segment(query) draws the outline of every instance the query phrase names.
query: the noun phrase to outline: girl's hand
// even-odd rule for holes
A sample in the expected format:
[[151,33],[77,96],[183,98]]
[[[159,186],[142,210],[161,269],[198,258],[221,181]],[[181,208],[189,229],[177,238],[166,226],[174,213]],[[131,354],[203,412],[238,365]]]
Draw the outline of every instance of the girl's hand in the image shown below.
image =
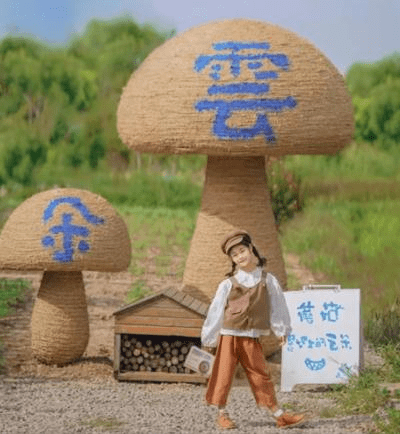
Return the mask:
[[211,347],[203,346],[202,348],[203,350],[208,352],[213,355],[217,354],[216,353],[216,349],[215,347]]
[[282,336],[280,337],[279,338],[279,347],[283,347],[283,346],[286,342],[287,341],[287,337],[286,336]]

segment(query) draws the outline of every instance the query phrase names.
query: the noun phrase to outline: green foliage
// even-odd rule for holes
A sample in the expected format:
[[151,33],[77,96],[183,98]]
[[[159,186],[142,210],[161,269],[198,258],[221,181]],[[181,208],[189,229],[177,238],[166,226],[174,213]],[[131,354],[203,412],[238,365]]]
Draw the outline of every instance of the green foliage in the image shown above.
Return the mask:
[[101,77],[100,82],[103,88],[115,89],[120,91],[122,86],[124,86],[132,71],[137,68],[147,55],[157,46],[164,42],[166,37],[148,26],[141,27],[128,16],[108,21],[104,21],[92,20],[87,26],[82,36],[73,39],[69,45],[68,49],[68,53],[79,59],[84,59],[87,65],[91,69],[96,69]]
[[[134,172],[118,175],[114,175],[107,171],[89,171],[85,169],[79,169],[72,174],[68,171],[63,179],[63,175],[58,173],[59,185],[85,189],[92,191],[101,195],[115,205],[138,206],[149,208],[156,208],[183,209],[196,210],[199,208],[202,188],[183,177],[173,177],[167,178],[156,173],[138,172]],[[42,173],[37,179],[50,183],[52,178],[52,171],[48,174]]]
[[[329,193],[328,189],[336,196],[341,191],[344,184],[349,186],[348,190],[354,191],[358,184],[369,190],[378,183],[382,189],[383,180],[389,178],[400,179],[400,149],[383,150],[369,143],[360,143],[354,142],[339,153],[333,156],[319,155],[298,155],[285,157],[284,162],[286,169],[301,179],[303,195],[316,195]],[[386,197],[393,186],[389,188],[384,188],[382,197]]]
[[[392,345],[400,343],[400,310],[398,300],[389,311],[385,309],[382,311],[376,311],[367,319],[364,332],[367,340],[376,347]],[[397,369],[400,381],[400,356],[398,356],[397,362]],[[392,359],[393,363],[396,359]]]
[[400,244],[398,235],[400,231],[400,201],[400,153],[398,149],[387,151],[375,148],[370,144],[353,144],[335,157],[311,156],[298,156],[285,158],[284,163],[287,169],[302,178],[302,193],[306,204],[303,211],[293,220],[282,225],[283,241],[286,250],[300,255],[302,263],[316,273],[323,274],[323,282],[338,283],[347,288],[360,288],[362,292],[363,314],[364,319],[371,318],[377,312],[385,312],[395,303],[400,289],[397,270],[400,265]]
[[141,276],[139,288],[145,284],[144,275],[149,276],[149,268],[154,269],[157,276],[164,275],[174,276],[178,280],[183,276],[184,267],[195,225],[197,210],[158,208],[154,209],[121,205],[117,208],[123,217],[131,234],[132,256],[130,270],[135,277]]
[[388,149],[398,144],[400,140],[400,55],[397,53],[373,64],[364,64],[356,63],[350,69],[346,77],[348,87],[352,95],[355,112],[355,139],[359,141],[365,141],[374,142],[383,149]]
[[267,177],[269,190],[271,195],[273,212],[275,217],[276,224],[279,225],[283,222],[293,217],[295,213],[301,211],[303,206],[303,201],[301,193],[301,184],[300,177],[295,175],[287,170],[284,165],[283,160],[277,160],[268,163],[267,170]]
[[379,417],[375,417],[375,422],[381,433],[386,434],[398,434],[399,430],[400,422],[400,410],[393,408],[387,408],[386,412],[388,420],[386,421]]
[[[121,91],[132,72],[153,49],[165,40],[166,36],[148,26],[139,26],[129,16],[110,21],[91,21],[82,35],[74,37],[66,47],[53,47],[22,37],[7,37],[0,41],[0,140],[7,143],[7,150],[0,149],[0,183],[9,186],[16,183],[26,185],[34,182],[33,171],[47,165],[61,167],[97,169],[101,161],[114,152],[126,152],[125,146],[121,143],[116,130],[116,111]],[[40,158],[34,158],[33,146],[39,147]],[[2,132],[7,133],[6,137],[2,137]]]
[[137,280],[134,284],[133,283],[126,297],[126,303],[132,303],[138,301],[143,298],[151,294],[151,290],[147,287],[145,281],[141,280]]
[[372,201],[363,203],[335,201],[328,202],[322,199],[309,202],[302,215],[289,223],[283,228],[283,243],[287,250],[298,253],[301,257],[303,263],[311,269],[324,275],[326,280],[340,283],[342,287],[362,289],[364,313],[367,317],[375,309],[380,309],[393,305],[400,289],[397,270],[400,265],[400,244],[398,240],[400,204],[398,200]]
[[0,279],[0,318],[11,314],[14,310],[15,306],[25,301],[26,296],[29,291],[31,287],[30,283],[28,281],[21,279]]
[[[335,401],[335,405],[321,412],[321,417],[335,417],[339,415],[369,414],[373,416],[373,420],[382,433],[393,434],[397,433],[400,421],[399,416],[400,412],[391,406],[394,399],[398,399],[399,393],[391,393],[385,385],[394,382],[398,382],[400,377],[400,366],[399,345],[390,344],[386,345],[382,344],[377,348],[384,360],[384,364],[378,368],[367,368],[361,371],[359,375],[351,377],[347,384],[336,385],[332,385],[328,397]],[[385,418],[381,417],[385,413]]]
[[382,372],[372,369],[366,369],[357,376],[352,376],[347,384],[341,385],[332,388],[332,392],[329,393],[329,397],[333,398],[336,402],[336,406],[330,410],[329,418],[339,415],[364,414],[373,414],[379,408],[384,406],[388,401],[387,395],[381,391],[379,385],[382,380]]
[[364,98],[368,96],[372,89],[378,85],[387,81],[388,77],[396,78],[400,78],[400,56],[399,52],[394,54],[374,63],[357,63],[353,64],[346,75],[346,81],[352,95],[357,95]]
[[[387,343],[383,342],[377,342],[375,346],[380,352],[385,361],[390,367],[390,371],[386,380],[387,381],[398,383],[400,380],[400,344],[399,339],[393,339],[392,342]],[[396,397],[400,399],[400,390],[396,390],[397,394]],[[399,315],[397,315],[397,322],[396,327],[398,327]],[[385,341],[388,342],[388,340]]]
[[0,133],[0,186],[12,182],[16,182],[26,186],[32,184],[34,173],[34,169],[45,162],[47,157],[47,145],[42,140],[27,129],[18,131],[12,130],[8,132]]

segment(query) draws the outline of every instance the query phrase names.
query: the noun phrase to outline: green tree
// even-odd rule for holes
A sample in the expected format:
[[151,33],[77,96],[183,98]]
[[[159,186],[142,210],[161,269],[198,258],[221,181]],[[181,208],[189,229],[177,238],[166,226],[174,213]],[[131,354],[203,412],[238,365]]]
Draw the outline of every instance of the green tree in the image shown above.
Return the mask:
[[355,123],[356,127],[355,136],[356,140],[375,142],[382,148],[387,149],[400,142],[400,55],[396,53],[373,64],[354,64],[350,69],[346,77],[348,87],[353,97],[353,101],[355,112]]
[[14,130],[0,135],[0,184],[17,183],[24,185],[31,185],[34,178],[34,169],[46,162],[47,152],[47,148],[46,144],[32,134],[28,129],[20,131]]
[[131,17],[125,16],[111,21],[92,20],[87,26],[83,33],[75,37],[64,47],[54,47],[25,37],[7,37],[0,41],[0,183],[16,182],[26,184],[33,182],[36,169],[45,164],[76,168],[84,165],[95,170],[103,158],[117,153],[128,162],[126,147],[121,143],[116,128],[116,112],[121,91],[132,72],[153,49],[168,37],[149,26],[140,26]]

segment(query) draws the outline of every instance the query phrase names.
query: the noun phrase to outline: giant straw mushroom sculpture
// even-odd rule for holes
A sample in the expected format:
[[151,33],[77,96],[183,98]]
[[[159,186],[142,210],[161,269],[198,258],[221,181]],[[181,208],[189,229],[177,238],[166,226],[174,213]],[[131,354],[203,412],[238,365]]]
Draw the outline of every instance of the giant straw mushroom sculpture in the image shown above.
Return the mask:
[[131,251],[128,232],[124,221],[104,198],[85,190],[67,188],[49,190],[32,196],[15,209],[5,224],[0,237],[0,268],[10,270],[31,270],[44,271],[41,283],[33,309],[31,326],[32,336],[32,353],[40,361],[47,364],[66,364],[82,356],[86,348],[89,337],[89,322],[82,270],[113,272],[126,270],[129,264]]
[[226,234],[235,229],[245,229],[251,233],[255,243],[268,258],[268,269],[277,276],[284,288],[286,284],[285,269],[266,183],[266,156],[281,156],[289,154],[334,154],[350,142],[353,130],[352,104],[342,76],[325,56],[309,42],[292,32],[265,22],[243,19],[213,22],[195,27],[169,40],[152,52],[132,76],[123,91],[118,110],[118,130],[121,138],[128,147],[140,152],[180,154],[208,154],[208,159],[201,207],[186,264],[183,280],[184,290],[211,298],[221,277],[230,268],[220,249],[220,242]]

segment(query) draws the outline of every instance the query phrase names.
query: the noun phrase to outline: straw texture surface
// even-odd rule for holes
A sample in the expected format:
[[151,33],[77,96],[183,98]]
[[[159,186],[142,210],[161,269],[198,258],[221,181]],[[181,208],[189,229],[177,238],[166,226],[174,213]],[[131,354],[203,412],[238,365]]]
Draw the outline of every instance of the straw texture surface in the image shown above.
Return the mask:
[[286,275],[279,241],[266,182],[265,169],[265,157],[209,157],[207,165],[204,189],[201,208],[192,240],[183,278],[184,290],[196,297],[196,292],[200,291],[211,301],[219,283],[231,269],[230,259],[221,251],[221,243],[227,234],[235,230],[242,229],[248,231],[260,254],[267,258],[266,270],[276,276],[282,286],[286,287]]
[[278,338],[272,333],[269,335],[265,336],[261,336],[260,340],[262,345],[263,351],[263,353],[265,357],[269,357],[280,349],[280,342]]
[[82,356],[86,348],[89,337],[89,327],[87,307],[83,281],[82,272],[45,272],[32,313],[32,353],[40,362],[48,364],[66,364]]
[[335,153],[351,141],[353,130],[353,114],[352,103],[342,76],[320,50],[295,33],[272,24],[255,20],[235,19],[208,23],[191,29],[169,40],[152,52],[133,74],[123,92],[118,109],[118,131],[125,144],[139,152],[168,153],[202,153],[212,155],[279,155],[309,153]]
[[0,269],[57,270],[73,271],[82,270],[107,271],[123,271],[129,266],[131,252],[129,235],[124,221],[104,198],[85,190],[73,189],[66,188],[49,190],[35,195],[28,199],[17,208],[13,212],[4,226],[0,238]]

